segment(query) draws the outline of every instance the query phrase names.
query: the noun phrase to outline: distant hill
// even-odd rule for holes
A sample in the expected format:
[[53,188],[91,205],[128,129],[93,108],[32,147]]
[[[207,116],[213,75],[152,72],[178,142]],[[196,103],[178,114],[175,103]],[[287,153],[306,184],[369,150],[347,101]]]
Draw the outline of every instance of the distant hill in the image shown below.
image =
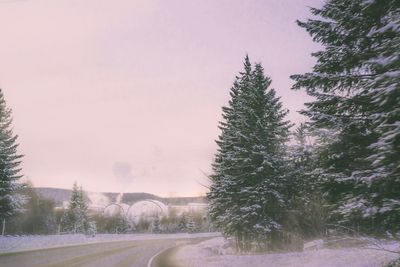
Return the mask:
[[[135,192],[133,193],[125,193],[123,194],[121,202],[131,205],[133,203],[141,200],[150,199],[158,200],[166,204],[173,205],[186,205],[189,203],[207,203],[206,197],[181,197],[163,198],[152,194],[140,192]],[[65,201],[69,201],[71,194],[71,190],[69,189],[52,188],[42,187],[38,187],[34,189],[43,197],[54,200],[57,206],[61,206]],[[117,197],[119,193],[105,192],[101,193],[109,199],[110,203],[116,202]],[[99,193],[93,192],[94,194],[99,194]],[[91,194],[92,192],[90,192],[87,194]]]
[[58,206],[62,205],[63,201],[71,199],[70,198],[71,194],[71,190],[66,189],[52,188],[48,188],[42,187],[44,188],[34,188],[38,194],[45,198],[51,199],[54,201],[55,201],[56,206]]

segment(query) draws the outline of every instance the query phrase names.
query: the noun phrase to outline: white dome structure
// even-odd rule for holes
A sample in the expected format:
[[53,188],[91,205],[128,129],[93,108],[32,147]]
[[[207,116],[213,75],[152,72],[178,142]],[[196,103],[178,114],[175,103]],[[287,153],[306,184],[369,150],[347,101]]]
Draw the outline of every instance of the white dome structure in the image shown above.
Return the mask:
[[124,203],[119,203],[121,204],[113,203],[115,204],[111,204],[106,207],[103,212],[106,216],[112,216],[121,215],[126,216],[127,212],[130,206]]
[[135,222],[139,221],[140,217],[145,217],[149,218],[153,217],[167,214],[168,210],[168,207],[163,203],[159,201],[150,199],[146,199],[148,200],[139,201],[130,206],[127,212],[127,218]]

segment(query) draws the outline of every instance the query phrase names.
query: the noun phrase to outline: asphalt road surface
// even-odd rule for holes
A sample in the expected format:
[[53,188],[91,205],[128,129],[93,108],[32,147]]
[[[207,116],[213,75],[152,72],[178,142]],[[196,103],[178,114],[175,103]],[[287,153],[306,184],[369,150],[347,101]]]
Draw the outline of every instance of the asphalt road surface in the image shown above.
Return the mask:
[[132,241],[111,242],[64,247],[13,253],[0,254],[0,267],[76,267],[80,266],[89,267],[147,267],[150,260],[154,258],[152,267],[175,266],[169,259],[163,260],[152,257],[157,254],[163,255],[162,251],[167,251],[177,246],[181,246],[185,244],[200,242],[208,238],[193,238],[191,239],[172,239],[154,240]]

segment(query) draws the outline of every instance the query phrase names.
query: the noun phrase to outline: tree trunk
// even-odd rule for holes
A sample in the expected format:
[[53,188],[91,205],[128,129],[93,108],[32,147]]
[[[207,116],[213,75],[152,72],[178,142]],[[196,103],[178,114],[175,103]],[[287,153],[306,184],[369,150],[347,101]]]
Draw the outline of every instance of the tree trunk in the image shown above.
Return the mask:
[[7,220],[3,219],[2,228],[2,236],[4,236],[5,231],[5,227],[6,221]]

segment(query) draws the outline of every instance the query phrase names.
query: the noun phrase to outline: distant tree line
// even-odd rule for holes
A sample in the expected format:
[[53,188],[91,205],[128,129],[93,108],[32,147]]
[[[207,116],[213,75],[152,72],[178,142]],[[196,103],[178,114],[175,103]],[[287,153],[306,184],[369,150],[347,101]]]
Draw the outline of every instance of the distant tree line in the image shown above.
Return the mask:
[[89,209],[88,200],[83,189],[74,183],[70,199],[67,207],[56,207],[53,200],[44,198],[34,190],[32,183],[28,182],[21,186],[18,193],[22,196],[25,196],[25,201],[21,206],[21,210],[10,217],[4,234],[15,235],[44,234],[72,234],[79,233],[89,235],[94,235],[97,233],[111,233],[115,234],[134,233],[184,233],[207,232],[212,230],[209,218],[202,212],[191,211],[178,214],[176,210],[172,209],[166,214],[161,214],[153,216],[141,216],[137,222],[130,221],[125,215],[120,213],[111,214],[105,214],[100,211],[94,211]]

